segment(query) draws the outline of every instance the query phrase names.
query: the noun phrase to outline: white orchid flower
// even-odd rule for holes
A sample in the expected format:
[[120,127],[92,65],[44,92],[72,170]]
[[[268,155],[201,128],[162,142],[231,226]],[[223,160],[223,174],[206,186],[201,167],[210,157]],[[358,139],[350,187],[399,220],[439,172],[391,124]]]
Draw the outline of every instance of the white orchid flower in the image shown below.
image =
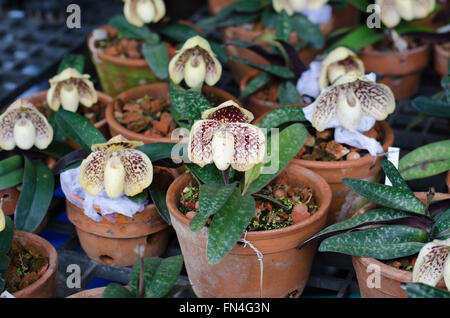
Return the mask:
[[450,239],[445,240],[435,240],[423,246],[418,256],[413,269],[413,282],[422,283],[432,286],[436,286],[443,276],[447,289],[450,289]]
[[284,9],[288,15],[292,15],[296,12],[300,12],[304,10],[315,10],[323,6],[329,0],[272,0],[273,7],[276,12],[280,12]]
[[231,165],[235,170],[242,171],[248,170],[257,164],[263,161],[265,152],[266,142],[265,134],[259,127],[249,124],[254,118],[253,114],[239,106],[234,102],[230,100],[214,108],[204,111],[202,115],[202,120],[196,121],[191,129],[188,147],[188,155],[190,160],[194,163],[202,167],[213,162],[219,170],[225,170]]
[[80,185],[91,195],[98,195],[104,187],[107,194],[110,198],[117,198],[123,193],[128,196],[133,196],[138,194],[148,187],[151,183],[153,178],[153,168],[150,159],[142,152],[133,148],[143,146],[143,142],[133,141],[129,141],[120,135],[111,138],[107,143],[92,145],[92,153],[81,163],[79,178]]
[[6,224],[5,215],[2,209],[0,207],[0,232],[2,232],[5,228]]
[[57,111],[61,105],[67,111],[76,112],[80,103],[86,107],[90,107],[98,101],[97,93],[92,83],[89,79],[91,75],[85,74],[81,74],[76,70],[72,68],[67,68],[59,74],[50,79],[50,88],[47,93],[47,103],[52,110]]
[[315,102],[315,106],[311,122],[314,128],[319,131],[326,129],[328,122],[336,115],[341,126],[348,130],[356,130],[359,126],[363,114],[371,117],[377,120],[383,120],[391,113],[395,110],[395,99],[393,94],[388,86],[370,81],[365,76],[358,72],[351,72],[342,76],[336,80],[335,84],[324,90],[319,96]]
[[355,71],[360,72],[361,76],[365,74],[365,69],[363,63],[354,52],[345,47],[338,47],[329,53],[326,57],[322,62],[320,73],[319,84],[319,89],[322,90],[332,84],[341,76],[347,73]]
[[40,149],[46,149],[53,139],[53,130],[46,118],[35,106],[25,99],[21,98],[16,101],[8,107],[6,111],[0,116],[0,147],[5,150],[12,150],[16,146],[21,149],[26,150],[30,149],[33,145]]
[[156,23],[164,17],[166,13],[166,8],[163,0],[124,0],[125,4],[123,9],[125,17],[129,23],[134,25],[141,28],[144,24],[151,23]]
[[383,23],[388,27],[392,28],[398,25],[402,19],[409,21],[416,19],[420,19],[424,18],[434,10],[435,4],[435,0],[377,0],[376,3],[380,9],[380,17]]
[[183,78],[188,86],[192,88],[197,87],[203,84],[203,82],[211,86],[215,85],[220,79],[222,72],[222,66],[214,54],[208,41],[199,36],[194,36],[186,41],[183,46],[171,60],[169,64],[169,74],[172,81],[177,84],[180,83]]

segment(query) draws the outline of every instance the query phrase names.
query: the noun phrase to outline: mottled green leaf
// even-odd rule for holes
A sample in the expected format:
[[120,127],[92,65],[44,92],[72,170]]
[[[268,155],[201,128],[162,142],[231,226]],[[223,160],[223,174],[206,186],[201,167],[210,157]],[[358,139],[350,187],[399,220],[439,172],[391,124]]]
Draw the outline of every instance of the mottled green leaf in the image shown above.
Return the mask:
[[219,211],[216,212],[211,223],[210,230],[208,238],[206,255],[207,259],[210,264],[216,264],[224,257],[225,257],[242,235],[254,215],[255,204],[255,200],[249,195],[242,196],[238,188],[236,188],[226,202]]
[[48,167],[39,161],[31,161],[25,157],[25,166],[23,180],[23,186],[15,212],[14,219],[15,227],[19,230],[30,232],[33,232],[39,225],[45,217],[53,196],[54,186],[54,176]]
[[68,54],[63,57],[58,69],[58,74],[65,70],[65,69],[70,68],[76,69],[78,72],[82,74],[84,70],[84,65],[85,63],[84,56],[80,54]]
[[406,289],[407,296],[410,298],[450,298],[450,292],[446,291],[442,289],[430,286],[425,284],[419,283],[409,283],[411,284],[407,284]]
[[202,95],[199,91],[190,89],[186,92],[184,101],[187,108],[189,112],[190,123],[193,124],[196,120],[200,120],[201,118],[202,113],[206,110],[211,108],[211,106],[207,99]]
[[345,233],[330,237],[321,242],[319,247],[319,251],[324,252],[334,252],[365,257],[371,257],[382,260],[398,258],[413,255],[420,251],[427,241],[428,233],[418,229],[406,226],[398,225],[389,225],[365,230]]
[[144,40],[146,42],[154,44],[158,43],[160,39],[157,33],[151,32],[147,26],[138,27],[129,23],[126,19],[124,15],[116,15],[111,18],[109,22],[109,26],[116,28],[120,34],[130,39]]
[[283,106],[272,111],[265,115],[261,122],[257,125],[261,128],[269,128],[267,129],[279,127],[285,123],[294,122],[302,122],[306,121],[306,119],[303,112],[302,107],[294,106]]
[[102,298],[132,298],[136,297],[127,289],[123,286],[119,284],[116,283],[112,283],[107,286],[102,295]]
[[201,229],[205,224],[209,217],[220,209],[228,199],[232,193],[236,188],[237,183],[234,183],[226,185],[222,184],[204,184],[200,185],[199,194],[199,210],[195,217],[191,220],[190,225],[191,230],[195,232]]
[[166,202],[166,192],[162,189],[158,187],[155,183],[152,183],[148,188],[149,193],[155,206],[156,207],[158,212],[162,218],[167,224],[171,225],[170,213],[169,212]]
[[274,75],[285,79],[290,79],[295,78],[295,74],[290,70],[284,67],[276,65],[262,65],[254,63],[238,57],[233,55],[232,59],[237,61],[248,65],[263,71]]
[[368,182],[363,180],[345,178],[342,179],[343,183],[362,196],[374,202],[386,207],[422,214],[425,214],[425,205],[410,192],[390,186]]
[[389,179],[394,187],[396,187],[403,190],[408,191],[412,193],[411,189],[408,186],[397,169],[393,164],[393,163],[388,160],[383,160],[381,163],[382,168],[386,175]]
[[0,177],[0,190],[2,190],[10,188],[18,185],[22,183],[23,178],[24,174],[24,170],[23,168],[19,168],[11,171],[8,173],[1,176]]
[[210,40],[208,41],[210,45],[212,50],[216,55],[220,62],[224,64],[228,63],[228,58],[227,54],[224,49],[223,45],[218,43]]
[[433,143],[417,148],[403,157],[399,162],[399,171],[405,180],[409,180],[423,178],[435,175],[450,170],[450,140],[441,141]]
[[279,86],[278,95],[279,100],[281,105],[288,105],[299,104],[303,102],[303,100],[297,89],[293,83],[289,81],[285,81]]
[[295,31],[300,39],[314,48],[322,48],[324,44],[325,40],[323,35],[318,25],[313,23],[303,14],[298,13],[291,16],[292,26],[293,30]]
[[[290,161],[299,151],[303,145],[307,134],[306,128],[301,124],[295,123],[284,129],[278,134],[272,134],[267,140],[268,155],[267,158],[271,158],[271,152],[272,154],[271,146],[273,138],[279,138],[279,142],[278,153],[273,154],[275,160],[278,160],[278,168],[275,173],[270,174],[268,173],[262,174],[253,182],[250,185],[246,191],[246,193],[256,193],[271,181],[287,166]],[[265,163],[265,167],[270,167],[271,162]]]
[[270,81],[271,77],[271,75],[265,72],[262,72],[259,74],[250,81],[248,83],[244,90],[239,98],[242,99],[254,93],[258,90],[264,86]]
[[290,36],[292,29],[292,23],[291,18],[284,9],[282,11],[277,14],[276,19],[275,26],[275,30],[276,38],[283,41],[287,42]]
[[181,23],[169,23],[159,28],[159,33],[168,37],[174,41],[175,42],[183,43],[193,36],[200,35],[198,31],[194,28],[188,25]]
[[438,235],[440,240],[450,238],[450,233],[446,233],[446,235],[444,232],[449,230],[450,228],[450,209],[448,209],[440,213],[435,217],[434,216],[435,223],[430,231],[430,236],[436,239]]
[[168,70],[169,58],[167,48],[164,42],[160,42],[156,44],[144,43],[142,46],[142,51],[143,55],[153,72],[161,79],[166,79],[168,76]]

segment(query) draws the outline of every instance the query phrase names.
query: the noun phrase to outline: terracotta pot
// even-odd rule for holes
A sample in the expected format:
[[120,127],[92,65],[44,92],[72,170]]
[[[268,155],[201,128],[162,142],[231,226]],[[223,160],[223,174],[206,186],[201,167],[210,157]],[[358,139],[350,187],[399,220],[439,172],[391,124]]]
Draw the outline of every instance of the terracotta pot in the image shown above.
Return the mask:
[[[130,140],[134,140],[141,141],[147,144],[152,143],[157,143],[161,142],[166,143],[176,143],[179,141],[169,138],[171,137],[154,137],[146,136],[143,134],[134,132],[121,125],[116,119],[114,115],[114,105],[120,100],[126,103],[126,102],[140,98],[147,94],[156,98],[161,98],[170,101],[169,84],[164,82],[165,83],[155,83],[136,87],[121,93],[114,100],[114,102],[109,104],[106,110],[106,117],[111,135],[113,136],[120,134]],[[216,87],[212,87],[204,85],[202,91],[202,93],[207,95],[212,94],[218,97],[221,102],[232,100],[241,105],[240,101],[225,91]]]
[[[365,200],[341,182],[343,178],[353,178],[360,179],[372,182],[377,181],[380,175],[382,157],[375,157],[367,155],[358,159],[345,161],[326,162],[307,160],[293,159],[293,161],[309,169],[322,176],[329,184],[332,190],[333,196],[328,215],[327,226],[349,218],[360,206]],[[393,145],[394,139],[394,135],[393,131],[387,122],[378,122],[384,134],[383,146],[383,150],[386,151]]]
[[446,182],[448,191],[450,194],[450,171],[448,171],[446,177]]
[[[295,164],[289,164],[282,174],[288,179],[287,183],[293,185],[306,184],[312,187],[320,208],[317,212],[303,222],[281,229],[267,231],[249,232],[246,237],[263,255],[263,284],[262,297],[286,297],[291,293],[300,296],[307,282],[316,249],[316,245],[310,245],[301,250],[296,249],[299,245],[324,227],[331,198],[331,191],[324,179],[311,171]],[[219,263],[212,265],[207,262],[206,255],[206,247],[209,230],[207,226],[197,232],[192,232],[189,227],[190,220],[178,210],[178,206],[181,193],[191,179],[190,175],[185,174],[177,178],[171,185],[168,190],[166,199],[173,226],[178,236],[188,276],[194,291],[198,297],[243,298],[260,296],[260,265],[254,250],[247,246],[236,244],[230,252]]]
[[377,75],[377,82],[385,84],[389,86],[393,92],[396,99],[400,100],[408,98],[416,94],[419,84],[422,72],[428,65],[430,58],[430,45],[426,44],[402,53],[390,51],[377,51],[370,48],[365,48],[359,55],[365,66],[366,72],[375,72]]
[[[154,204],[150,204],[145,207],[143,211],[137,213],[131,218],[118,214],[115,223],[113,223],[103,216],[101,221],[97,222],[85,215],[83,210],[66,199],[66,207],[69,220],[75,225],[80,243],[83,249],[90,258],[111,266],[132,266],[140,257],[133,251],[137,245],[146,245],[145,257],[153,257],[160,256],[166,249],[171,234],[171,230],[168,225],[160,216]],[[178,172],[173,169],[165,169],[164,167],[165,172],[155,172],[154,182],[162,183],[167,182],[167,186],[174,179],[178,176]],[[81,205],[84,201],[73,193],[66,194]],[[100,211],[99,207],[94,206],[98,213]]]
[[[364,298],[407,298],[406,291],[401,288],[402,283],[412,283],[412,272],[403,270],[397,269],[373,258],[354,256],[352,258],[353,264],[357,277],[361,295]],[[367,267],[376,265],[380,270],[381,277],[380,282],[380,288],[370,288],[367,283],[373,276],[374,272]],[[450,194],[443,194],[437,193],[434,199],[438,200],[443,199],[450,198]],[[423,192],[414,194],[424,202],[426,199],[426,193]],[[364,209],[366,211],[377,207],[379,206],[371,202],[369,207]],[[445,288],[445,284],[442,280],[438,285],[438,287]]]
[[102,298],[103,293],[106,288],[107,287],[97,287],[99,288],[90,289],[79,292],[71,295],[66,298]]
[[34,283],[12,294],[17,298],[51,298],[56,296],[57,290],[58,255],[55,249],[49,242],[37,235],[21,231],[14,231],[14,239],[20,242],[25,247],[37,249],[42,253],[42,255],[49,258],[49,263],[47,271]]
[[[94,124],[94,125],[102,134],[108,140],[110,136],[107,124],[106,118],[103,119]],[[41,102],[46,100],[47,91],[42,91],[25,98],[33,104]],[[109,96],[104,93],[97,91],[98,101],[102,104],[106,106],[114,100]],[[69,138],[68,137],[67,142],[72,148],[77,149],[81,149],[81,147],[77,145],[74,141]]]
[[[257,64],[267,65],[271,63],[258,54],[248,49],[243,48],[230,45],[226,45],[225,50],[229,58],[229,67],[232,73],[233,79],[239,84],[244,76],[253,70],[253,68],[243,63],[235,61],[230,57],[236,56]],[[333,8],[333,16],[327,24],[319,26],[322,32],[326,36],[337,28],[348,26],[356,25],[359,18],[359,12],[353,6],[349,5],[343,9]],[[223,43],[229,43],[233,41],[240,41],[253,42],[254,39],[266,31],[275,32],[272,30],[267,30],[255,31],[249,30],[236,26],[222,28]],[[306,66],[319,54],[324,50],[322,49],[315,49],[308,46],[301,49],[299,53],[299,57]],[[300,41],[296,34],[292,32],[288,42],[292,45],[297,45]],[[268,49],[268,44],[256,43]]]
[[433,44],[434,54],[434,67],[437,73],[442,77],[443,77],[447,75],[448,65],[448,61],[450,58],[450,51],[444,49],[441,45],[437,44]]

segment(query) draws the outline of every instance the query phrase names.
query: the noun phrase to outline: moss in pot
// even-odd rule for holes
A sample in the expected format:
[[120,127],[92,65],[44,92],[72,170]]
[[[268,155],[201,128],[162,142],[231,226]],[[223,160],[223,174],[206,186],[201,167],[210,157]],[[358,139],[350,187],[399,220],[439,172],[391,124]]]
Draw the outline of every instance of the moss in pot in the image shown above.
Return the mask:
[[[321,178],[295,165],[286,168],[290,160],[304,142],[305,131],[302,125],[295,124],[285,129],[278,136],[275,132],[272,138],[279,138],[279,167],[268,174],[262,173],[266,142],[264,134],[259,128],[249,124],[254,115],[230,101],[202,113],[202,120],[196,121],[192,127],[188,150],[191,163],[187,165],[192,174],[180,176],[170,187],[167,196],[167,204],[171,215],[172,223],[177,233],[183,253],[189,277],[197,297],[286,297],[294,290],[297,296],[301,294],[307,278],[314,253],[314,248],[300,255],[291,252],[290,246],[293,242],[302,240],[324,224],[330,196],[328,186]],[[256,199],[260,206],[267,199],[272,206],[277,206],[275,213],[270,213],[273,220],[282,215],[289,219],[292,210],[280,201],[260,193],[256,194],[272,181],[274,187],[289,185],[293,189],[311,185],[314,193],[314,199],[318,201],[319,210],[302,222],[293,225],[289,222],[283,225],[271,222],[270,227],[276,229],[256,231],[246,231],[248,226],[256,225],[256,219],[263,220],[265,211],[255,215]],[[263,278],[264,284],[260,279],[260,273],[250,269],[260,265],[254,251],[247,245],[235,244],[243,237],[262,253],[264,260]],[[179,209],[183,196],[191,210],[186,210],[184,215]],[[300,266],[300,270],[290,277],[290,267]],[[283,259],[287,268],[282,270],[276,265]],[[199,184],[198,205],[194,194]],[[287,208],[284,212],[278,210],[281,205]],[[280,281],[274,282],[272,277],[277,277]],[[312,186],[314,177],[318,184]],[[285,175],[288,181],[282,182]],[[193,192],[188,197],[184,194]],[[248,148],[247,143],[254,145]],[[247,279],[239,279],[244,275]],[[219,278],[220,284],[215,283]],[[271,165],[266,163],[266,168]]]
[[[382,207],[372,205],[352,218],[328,227],[301,246],[300,248],[317,239],[321,240],[319,251],[337,252],[352,255],[361,291],[362,297],[406,297],[405,291],[401,287],[401,283],[419,282],[435,286],[444,277],[448,288],[447,265],[444,265],[448,254],[447,242],[449,229],[450,203],[448,195],[436,195],[437,200],[433,201],[435,194],[432,190],[419,200],[420,195],[412,192],[407,185],[396,168],[388,161],[382,161],[383,169],[393,186],[381,185],[354,179],[343,179],[344,183],[358,193]],[[404,270],[399,270],[387,264],[389,260],[418,255],[412,273]],[[381,285],[371,286],[367,283],[367,267],[371,264],[378,267],[381,277]]]
[[[103,88],[108,94],[114,97],[124,91],[137,86],[145,84],[165,81],[168,76],[167,68],[171,58],[176,55],[178,44],[183,42],[195,35],[200,35],[201,31],[196,26],[184,21],[174,22],[165,17],[165,3],[161,0],[150,0],[142,1],[126,0],[124,6],[124,15],[117,15],[111,18],[108,25],[95,30],[88,39],[88,45]],[[214,42],[213,49],[220,57],[226,59],[225,54],[220,46]]]

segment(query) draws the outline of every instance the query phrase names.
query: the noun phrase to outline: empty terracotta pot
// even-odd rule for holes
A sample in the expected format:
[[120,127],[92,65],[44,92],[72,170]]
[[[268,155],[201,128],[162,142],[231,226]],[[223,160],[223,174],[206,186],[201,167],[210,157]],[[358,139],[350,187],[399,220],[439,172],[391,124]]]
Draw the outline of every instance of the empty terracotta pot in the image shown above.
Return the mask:
[[[315,173],[296,164],[292,163],[285,168],[283,177],[287,177],[287,183],[291,185],[306,184],[312,188],[320,209],[303,222],[280,229],[264,231],[248,232],[246,239],[252,243],[263,255],[263,287],[261,293],[262,297],[286,297],[290,295],[300,296],[307,282],[316,249],[316,245],[311,245],[301,250],[296,249],[299,245],[324,227],[331,198],[331,191],[325,180]],[[178,208],[181,193],[192,179],[190,175],[184,174],[176,179],[169,187],[166,198],[173,226],[178,236],[188,276],[194,291],[198,297],[238,298],[260,297],[260,264],[254,250],[248,246],[236,244],[230,252],[219,263],[212,265],[207,262],[206,255],[206,250],[209,228],[205,227],[197,232],[192,232],[189,227],[190,219],[180,212]]]
[[435,44],[433,45],[434,55],[434,67],[436,71],[439,75],[443,77],[447,75],[448,65],[448,61],[450,58],[450,51],[445,49],[439,44]]
[[[171,233],[171,229],[168,225],[160,216],[154,204],[150,204],[145,207],[143,211],[136,213],[132,218],[119,214],[114,223],[103,216],[101,222],[97,222],[85,215],[83,210],[66,199],[66,209],[69,220],[75,225],[80,243],[83,249],[90,258],[110,266],[132,266],[139,258],[134,250],[137,245],[145,245],[145,257],[151,257],[160,256],[166,249]],[[155,171],[154,182],[169,183],[178,176],[178,172],[173,169],[166,169],[161,168],[163,172]],[[82,206],[83,200],[71,192],[65,194]],[[93,207],[99,212],[100,208],[96,206]]]
[[[104,118],[99,121],[94,124],[94,125],[102,134],[108,140],[110,136],[107,123],[106,118]],[[47,91],[42,91],[25,98],[33,104],[41,103],[46,100]],[[102,104],[106,106],[114,100],[109,96],[104,93],[97,91],[98,101]],[[72,148],[77,149],[81,149],[81,147],[77,145],[74,141],[69,138],[68,137],[67,142]]]
[[[352,256],[352,261],[357,277],[361,295],[364,298],[406,298],[407,296],[405,291],[401,286],[402,283],[412,283],[412,272],[398,269],[388,265],[374,258],[369,258],[356,256]],[[375,287],[371,288],[372,285],[366,282],[373,282],[374,272],[374,268],[378,268],[381,275],[379,288]],[[433,200],[438,200],[450,198],[450,194],[443,194],[437,193]],[[421,201],[425,202],[426,198],[426,193],[422,192],[423,193],[414,193]],[[372,203],[363,209],[366,211],[379,207],[379,206],[373,203]],[[445,284],[442,280],[438,285],[438,287],[445,288]]]
[[[115,98],[113,102],[108,105],[106,112],[106,117],[111,135],[113,136],[120,134],[130,140],[134,140],[141,141],[147,144],[160,142],[167,143],[177,143],[179,139],[172,139],[169,137],[155,137],[147,136],[142,133],[137,133],[121,125],[114,116],[114,110],[115,104],[120,100],[125,103],[131,100],[135,100],[147,95],[151,96],[155,98],[160,98],[166,100],[170,103],[170,92],[168,83],[156,83],[135,87],[120,94]],[[232,100],[241,105],[237,99],[225,91],[216,87],[212,87],[204,85],[202,91],[203,95],[214,95],[221,103],[230,100]]]
[[402,52],[386,51],[378,51],[368,47],[363,50],[359,55],[365,66],[366,72],[375,72],[377,75],[377,82],[383,83],[390,87],[394,94],[396,100],[400,100],[408,98],[416,94],[417,92],[422,72],[428,65],[430,58],[430,45],[426,44],[419,47]]
[[[255,69],[243,63],[233,60],[231,56],[236,56],[257,64],[267,65],[271,63],[258,54],[248,49],[229,45],[224,47],[229,59],[229,67],[232,73],[233,78],[238,85],[244,76]],[[343,9],[333,8],[333,13],[332,17],[328,23],[320,26],[322,33],[327,35],[338,28],[349,26],[356,25],[359,19],[359,11],[349,4]],[[229,43],[235,41],[255,42],[253,40],[265,32],[275,32],[267,29],[259,31],[248,30],[238,26],[230,26],[222,29],[222,33],[223,43]],[[306,66],[320,53],[324,50],[316,49],[308,46],[303,48],[299,52],[299,58]],[[292,32],[289,39],[289,44],[294,45],[298,44],[300,41],[296,33]],[[269,45],[261,43],[257,44],[269,49]]]
[[56,296],[57,292],[57,282],[58,256],[56,250],[49,242],[37,235],[31,233],[20,231],[14,231],[14,240],[16,240],[26,248],[31,247],[40,251],[42,255],[49,258],[49,263],[47,271],[34,283],[12,294],[17,298],[51,298]]

